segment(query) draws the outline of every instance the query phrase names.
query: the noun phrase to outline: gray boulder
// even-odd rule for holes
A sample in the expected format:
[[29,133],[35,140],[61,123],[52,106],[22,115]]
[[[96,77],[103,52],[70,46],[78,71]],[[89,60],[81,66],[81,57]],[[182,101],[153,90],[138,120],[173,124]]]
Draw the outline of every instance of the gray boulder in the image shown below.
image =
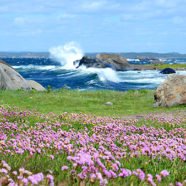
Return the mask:
[[129,64],[126,59],[121,56],[114,54],[99,54],[95,57],[92,57],[84,56],[81,60],[77,61],[74,62],[74,65],[78,64],[77,68],[84,65],[85,66],[88,68],[92,67],[97,68],[112,68],[114,70],[127,70],[131,69]]
[[104,68],[109,67],[107,63],[103,61],[96,58],[85,56],[80,60],[78,60],[74,62],[74,65],[78,64],[77,68],[79,68],[81,66],[86,66],[88,68],[92,67],[95,68]]
[[0,89],[9,89],[13,90],[20,89],[30,90],[31,89],[29,85],[28,85],[26,80],[17,72],[11,67],[4,62],[2,61],[0,61]]
[[168,107],[176,105],[186,104],[186,76],[184,75],[177,75],[173,74],[175,75],[169,75],[167,79],[156,89],[154,96],[155,102],[154,106],[164,106]]
[[[23,77],[10,66],[4,62],[5,61],[0,60],[0,89],[7,90],[19,90],[17,89],[32,90],[34,86],[35,87],[39,88],[39,84],[37,82],[37,87],[33,82],[31,83],[23,78]],[[41,86],[39,89],[41,90]]]
[[115,70],[130,70],[131,68],[130,64],[128,63],[127,59],[119,55],[115,54],[99,54],[95,57],[98,59],[102,61],[103,61],[108,64]]
[[74,65],[78,67],[75,68],[79,68],[80,66],[84,66],[88,68],[92,67],[97,68],[110,68],[117,71],[135,70],[150,70],[154,69],[154,68],[150,66],[140,65],[132,65],[128,63],[127,59],[119,55],[115,54],[99,54],[95,57],[91,57],[85,56],[80,60],[74,61]]
[[45,91],[46,90],[42,85],[37,82],[33,80],[27,80],[27,84],[29,85],[31,89],[39,91]]

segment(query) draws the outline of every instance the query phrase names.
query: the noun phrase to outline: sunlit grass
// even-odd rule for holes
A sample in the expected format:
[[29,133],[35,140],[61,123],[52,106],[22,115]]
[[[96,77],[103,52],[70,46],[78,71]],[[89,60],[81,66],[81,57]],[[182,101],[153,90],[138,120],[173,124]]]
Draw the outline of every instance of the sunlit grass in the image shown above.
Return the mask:
[[[0,91],[0,105],[7,105],[16,106],[24,109],[28,109],[38,111],[42,113],[54,112],[59,114],[65,112],[71,112],[92,114],[104,116],[119,116],[126,115],[139,114],[153,112],[167,112],[175,110],[184,110],[186,107],[184,106],[179,106],[168,108],[153,108],[154,98],[154,91],[148,90],[140,90],[123,92],[115,91],[86,91],[70,90],[62,89],[56,91],[46,92],[24,91]],[[113,105],[109,106],[104,103],[112,101]]]

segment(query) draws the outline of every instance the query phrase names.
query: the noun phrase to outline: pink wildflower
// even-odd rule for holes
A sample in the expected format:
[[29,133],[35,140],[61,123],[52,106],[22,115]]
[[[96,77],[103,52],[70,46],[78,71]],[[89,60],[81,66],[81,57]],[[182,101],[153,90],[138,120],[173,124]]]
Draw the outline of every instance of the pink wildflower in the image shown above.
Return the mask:
[[67,166],[62,166],[61,169],[62,171],[67,170],[68,170],[69,167]]
[[167,177],[169,174],[170,173],[166,170],[161,171],[160,173],[163,177]]

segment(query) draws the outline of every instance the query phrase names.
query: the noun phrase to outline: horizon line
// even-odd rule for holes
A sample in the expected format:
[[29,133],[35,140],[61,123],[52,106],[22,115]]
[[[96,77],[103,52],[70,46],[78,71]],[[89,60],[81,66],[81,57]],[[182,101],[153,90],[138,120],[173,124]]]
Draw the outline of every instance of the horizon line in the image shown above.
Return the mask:
[[[118,53],[116,54],[125,53],[150,53],[165,54],[175,54],[186,55],[186,53],[177,52],[173,51],[175,52],[161,52],[147,51],[142,52],[144,51],[137,52],[135,51],[131,52],[133,51],[127,52],[120,52],[122,51],[118,52],[92,52],[88,51],[90,52],[84,52],[85,54],[88,53]],[[51,53],[48,51],[0,51],[0,53]]]

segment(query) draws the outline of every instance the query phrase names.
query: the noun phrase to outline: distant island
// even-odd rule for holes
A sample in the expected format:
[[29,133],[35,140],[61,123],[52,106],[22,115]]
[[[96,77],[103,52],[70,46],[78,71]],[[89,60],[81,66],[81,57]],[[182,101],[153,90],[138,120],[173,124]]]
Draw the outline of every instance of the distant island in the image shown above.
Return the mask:
[[[144,52],[139,52],[141,53],[135,52],[124,52],[120,53],[111,53],[114,54],[118,54],[126,58],[138,58],[142,57],[153,58],[186,58],[186,54],[182,54],[174,52],[168,53],[162,53]],[[49,58],[50,56],[51,55],[47,52],[0,52],[0,58]],[[93,52],[95,53],[85,53],[85,55],[91,56],[95,56],[99,53]],[[105,53],[109,53],[107,52],[102,52]]]

